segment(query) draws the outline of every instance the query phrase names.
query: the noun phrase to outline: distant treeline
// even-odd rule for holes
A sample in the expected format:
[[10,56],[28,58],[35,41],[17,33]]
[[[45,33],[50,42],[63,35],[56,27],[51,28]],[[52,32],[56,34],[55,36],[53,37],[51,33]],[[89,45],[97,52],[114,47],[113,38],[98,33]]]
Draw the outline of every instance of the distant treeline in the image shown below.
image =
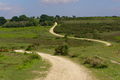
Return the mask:
[[49,16],[45,14],[43,14],[39,17],[36,17],[32,16],[34,17],[29,17],[25,15],[15,16],[14,16],[10,19],[8,20],[3,17],[0,17],[0,26],[9,28],[12,27],[23,27],[36,26],[40,26],[38,25],[45,26],[49,26],[54,25],[52,24],[56,21],[60,23],[67,20],[67,21],[72,20],[105,20],[114,19],[112,20],[116,19],[120,19],[120,17],[118,16],[113,16],[99,17],[78,17],[74,16],[70,17],[66,16],[58,16],[60,15],[53,16]]
[[10,19],[8,20],[3,17],[0,17],[0,26],[9,28],[12,27],[23,27],[36,26],[40,26],[38,25],[45,26],[49,26],[53,25],[53,24],[55,21],[56,20],[55,17],[51,16],[49,16],[44,14],[39,17],[29,17],[25,15],[15,16],[14,16]]

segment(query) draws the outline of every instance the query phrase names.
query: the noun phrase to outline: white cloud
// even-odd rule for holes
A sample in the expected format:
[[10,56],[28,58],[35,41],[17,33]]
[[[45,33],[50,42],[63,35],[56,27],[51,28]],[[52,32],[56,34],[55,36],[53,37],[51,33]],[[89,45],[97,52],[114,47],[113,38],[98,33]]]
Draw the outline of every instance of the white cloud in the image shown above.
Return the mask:
[[0,1],[0,16],[4,16],[9,17],[19,14],[21,14],[24,10],[24,8],[19,7],[21,6],[16,5],[12,5],[4,3],[1,3]]
[[14,5],[10,5],[3,3],[0,2],[0,11],[8,11],[13,12],[17,12],[22,10],[22,8]]
[[53,3],[51,4],[58,3],[68,3],[77,1],[79,0],[41,0],[45,3]]
[[5,11],[12,10],[12,7],[6,4],[2,3],[0,3],[0,11]]

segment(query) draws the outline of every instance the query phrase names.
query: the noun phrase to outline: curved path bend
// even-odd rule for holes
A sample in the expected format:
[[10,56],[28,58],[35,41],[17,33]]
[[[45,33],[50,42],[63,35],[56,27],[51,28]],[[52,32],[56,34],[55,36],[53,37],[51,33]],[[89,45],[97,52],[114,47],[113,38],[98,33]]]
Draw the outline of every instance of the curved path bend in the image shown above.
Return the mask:
[[[105,44],[106,46],[110,46],[113,45],[109,42],[100,40],[93,39],[83,38],[71,37],[67,37],[73,39],[84,40],[97,42]],[[54,32],[55,27],[58,25],[56,21],[54,25],[52,28],[50,28],[49,32],[54,35],[58,37],[64,37],[64,35],[58,34]]]
[[[47,76],[44,80],[94,80],[96,79],[91,76],[89,71],[84,68],[84,67],[77,64],[65,58],[59,56],[55,56],[48,54],[37,52],[43,59],[47,59],[48,60],[52,63],[52,67],[51,67],[50,71]],[[15,52],[22,52],[22,53],[26,51],[23,50],[15,50]],[[37,78],[39,79],[34,79],[37,80],[41,80],[41,78]],[[32,52],[28,52],[27,50],[27,53],[31,53]]]

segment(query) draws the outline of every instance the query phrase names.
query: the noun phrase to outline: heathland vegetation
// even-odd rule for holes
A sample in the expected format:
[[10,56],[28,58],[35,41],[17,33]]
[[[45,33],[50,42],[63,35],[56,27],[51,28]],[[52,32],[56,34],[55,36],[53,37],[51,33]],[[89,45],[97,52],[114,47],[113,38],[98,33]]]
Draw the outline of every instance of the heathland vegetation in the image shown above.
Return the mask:
[[[103,18],[105,17],[101,18],[102,17],[98,18],[100,17],[96,18],[87,18],[89,19],[85,18],[86,19],[82,18],[72,19],[65,20],[61,22],[61,26],[60,24],[57,28],[56,26],[55,32],[58,33],[64,33],[68,35],[82,38],[92,38],[96,39],[109,40],[114,40],[118,41],[116,40],[120,38],[117,36],[119,36],[120,24],[120,18],[109,17]],[[110,36],[115,35],[112,37]]]
[[[49,53],[57,55],[63,55],[75,61],[79,64],[83,64],[84,65],[91,70],[93,74],[97,76],[98,80],[120,80],[120,74],[119,69],[120,71],[120,65],[118,64],[120,61],[120,51],[119,47],[120,35],[120,25],[119,27],[120,21],[120,17],[112,16],[114,17],[75,17],[77,16],[69,17],[65,16],[61,17],[58,15],[54,17],[53,16],[49,16],[44,14],[39,17],[27,17],[26,15],[16,16],[15,16],[8,20],[3,17],[0,18],[0,48],[0,66],[1,70],[0,75],[0,80],[19,80],[32,79],[36,77],[38,72],[46,71],[49,69],[50,65],[48,62],[44,61],[39,57],[36,54],[18,53],[13,52],[13,50],[20,49],[22,49],[34,51],[40,51]],[[77,40],[67,38],[67,36],[83,37],[99,39],[110,41],[113,45],[109,47],[107,47],[99,43],[87,41]],[[65,34],[67,35],[63,38],[55,37],[55,36],[49,33],[49,30],[56,20],[60,24],[55,28],[55,32],[61,34]],[[41,74],[40,77],[46,76],[46,72],[45,74]],[[44,67],[44,69],[39,67]],[[11,75],[15,75],[14,77]]]
[[88,68],[90,68],[93,72],[98,78],[98,79],[103,80],[119,80],[120,78],[119,74],[120,66],[120,61],[119,56],[120,58],[119,47],[120,46],[119,44],[120,38],[119,40],[120,26],[119,27],[120,21],[119,23],[120,18],[118,17],[87,17],[85,18],[70,18],[62,19],[61,24],[59,25],[55,28],[55,32],[59,34],[64,34],[69,36],[73,36],[77,37],[99,39],[110,41],[113,45],[109,47],[103,46],[103,45],[91,42],[88,42],[92,45],[84,46],[86,45],[81,45],[74,47],[70,46],[68,56],[72,58],[74,60],[81,64],[83,64]]

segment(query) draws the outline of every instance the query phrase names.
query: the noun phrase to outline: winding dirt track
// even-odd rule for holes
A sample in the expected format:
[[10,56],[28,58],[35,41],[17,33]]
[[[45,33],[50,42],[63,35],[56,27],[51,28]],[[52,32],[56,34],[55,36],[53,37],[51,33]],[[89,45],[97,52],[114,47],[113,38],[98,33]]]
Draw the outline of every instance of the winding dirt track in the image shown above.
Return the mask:
[[[94,39],[82,38],[71,37],[67,37],[73,39],[84,40],[97,42],[105,44],[107,46],[111,46],[112,44],[106,41],[98,40]],[[54,32],[55,27],[58,25],[56,21],[54,25],[49,31],[50,33],[58,37],[64,37],[64,35],[61,35]]]
[[[89,71],[82,66],[79,65],[65,58],[59,56],[55,56],[48,54],[37,52],[39,55],[43,57],[43,59],[47,59],[48,60],[52,63],[52,67],[51,67],[50,71],[47,76],[44,80],[97,80],[91,76]],[[111,46],[111,43],[104,41],[92,39],[82,38],[70,37],[68,38],[83,40],[93,41],[102,43],[106,45],[107,46]],[[49,31],[50,33],[56,36],[60,37],[64,37],[64,35],[61,35],[54,32],[54,29],[57,25],[56,21],[54,25]],[[22,53],[26,51],[21,50],[15,50],[15,52],[22,52]],[[41,80],[41,78],[37,78],[39,79],[35,79],[37,80]],[[27,53],[31,53],[32,52],[28,52],[27,50]]]
[[[50,70],[50,71],[47,76],[44,80],[94,80],[96,79],[91,76],[89,71],[84,68],[84,67],[77,64],[65,58],[57,56],[55,56],[48,54],[37,52],[37,53],[45,59],[49,60],[52,64],[52,66]],[[15,52],[22,52],[22,53],[26,51],[21,50],[15,50]],[[37,80],[41,80],[41,78],[37,78],[39,79],[34,79]],[[27,50],[27,53],[31,53],[32,52],[28,52]]]

